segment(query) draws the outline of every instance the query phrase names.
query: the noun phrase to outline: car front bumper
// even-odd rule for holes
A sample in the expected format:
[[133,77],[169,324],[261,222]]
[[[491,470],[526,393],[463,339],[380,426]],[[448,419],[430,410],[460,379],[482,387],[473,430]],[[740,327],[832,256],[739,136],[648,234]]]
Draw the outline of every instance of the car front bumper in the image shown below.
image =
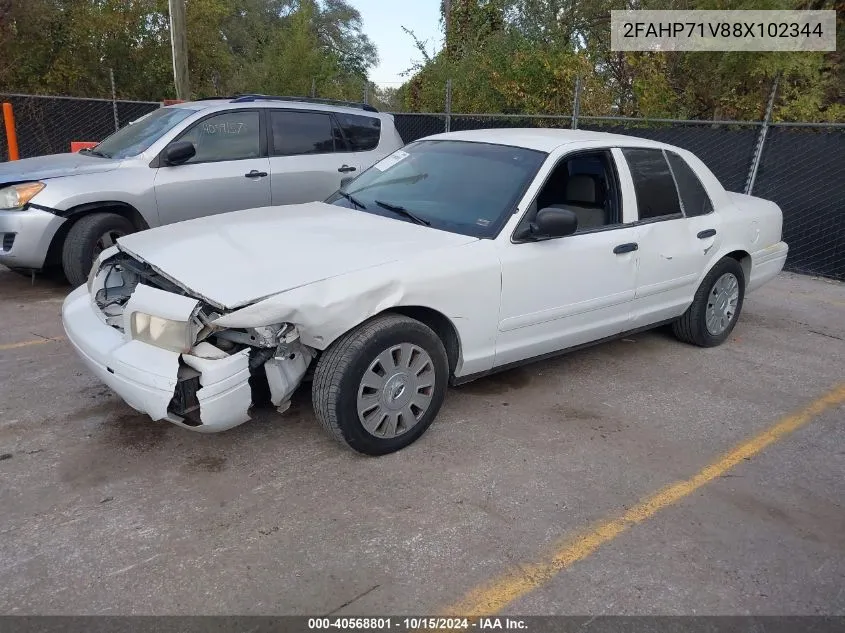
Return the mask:
[[50,245],[59,228],[67,219],[44,210],[32,208],[18,211],[0,210],[0,263],[11,268],[41,269],[44,265]]
[[[247,353],[241,352],[223,359],[213,360],[167,350],[130,338],[118,330],[106,324],[91,299],[86,286],[82,286],[71,293],[64,302],[62,311],[63,323],[68,339],[91,371],[133,408],[148,415],[154,420],[166,420],[193,431],[211,433],[226,430],[247,421],[251,398],[250,378]],[[192,423],[173,412],[172,404],[179,379],[180,364],[187,365],[199,371],[199,388],[196,392],[201,424]]]

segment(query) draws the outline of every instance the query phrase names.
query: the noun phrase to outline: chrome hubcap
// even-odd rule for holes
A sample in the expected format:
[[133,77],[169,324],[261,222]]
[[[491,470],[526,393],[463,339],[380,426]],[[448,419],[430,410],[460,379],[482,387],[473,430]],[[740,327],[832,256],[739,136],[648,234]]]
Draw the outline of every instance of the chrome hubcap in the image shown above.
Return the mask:
[[101,252],[114,245],[117,239],[125,235],[125,232],[118,230],[112,230],[106,232],[98,238],[94,250],[94,258],[96,258]]
[[404,434],[416,425],[430,406],[434,392],[435,374],[433,362],[428,353],[418,346],[408,343],[403,343],[385,350],[372,362],[362,377],[357,394],[357,409],[360,421],[368,432],[379,438],[392,438]]
[[706,326],[709,333],[714,336],[722,334],[730,325],[735,318],[739,295],[739,286],[737,278],[733,273],[725,273],[717,279],[709,293],[706,314]]

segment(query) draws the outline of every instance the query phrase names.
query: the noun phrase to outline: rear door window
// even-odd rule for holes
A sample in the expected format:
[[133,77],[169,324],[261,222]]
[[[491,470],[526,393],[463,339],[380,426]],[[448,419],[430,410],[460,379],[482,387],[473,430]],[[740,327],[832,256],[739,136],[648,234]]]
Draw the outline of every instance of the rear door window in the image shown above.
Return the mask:
[[349,151],[369,151],[375,149],[379,144],[381,129],[381,122],[379,118],[375,117],[356,115],[336,113],[335,116],[349,144]]
[[704,187],[695,172],[681,156],[667,150],[666,154],[677,184],[685,215],[691,217],[705,215],[713,211],[712,203]]
[[342,138],[330,114],[304,111],[274,111],[270,110],[270,124],[272,136],[272,143],[271,148],[273,156],[286,156],[329,153],[339,150],[345,149]]
[[622,148],[622,152],[628,164],[633,179],[639,216],[639,220],[646,220],[682,214],[681,207],[673,176],[662,150],[656,149]]

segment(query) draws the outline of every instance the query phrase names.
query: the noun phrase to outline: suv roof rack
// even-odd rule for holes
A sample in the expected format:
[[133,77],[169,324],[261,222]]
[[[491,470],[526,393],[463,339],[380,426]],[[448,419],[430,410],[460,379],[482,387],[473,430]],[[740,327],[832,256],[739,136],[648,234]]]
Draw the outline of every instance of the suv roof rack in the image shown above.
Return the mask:
[[317,98],[290,96],[276,96],[260,94],[238,94],[232,99],[232,103],[243,103],[263,100],[274,101],[284,101],[314,103],[326,105],[332,105],[356,108],[372,112],[378,112],[377,108],[365,103]]

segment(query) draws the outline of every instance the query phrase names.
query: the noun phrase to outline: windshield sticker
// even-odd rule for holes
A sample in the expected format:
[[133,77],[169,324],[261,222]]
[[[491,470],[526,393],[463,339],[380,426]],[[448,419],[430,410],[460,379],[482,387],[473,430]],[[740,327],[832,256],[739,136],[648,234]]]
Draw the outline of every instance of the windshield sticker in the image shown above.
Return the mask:
[[381,160],[381,161],[374,165],[375,169],[381,171],[385,171],[409,156],[409,153],[402,150],[397,150],[397,151]]
[[476,224],[480,226],[486,227],[490,225],[491,221],[488,219],[486,219],[481,218],[476,220]]

